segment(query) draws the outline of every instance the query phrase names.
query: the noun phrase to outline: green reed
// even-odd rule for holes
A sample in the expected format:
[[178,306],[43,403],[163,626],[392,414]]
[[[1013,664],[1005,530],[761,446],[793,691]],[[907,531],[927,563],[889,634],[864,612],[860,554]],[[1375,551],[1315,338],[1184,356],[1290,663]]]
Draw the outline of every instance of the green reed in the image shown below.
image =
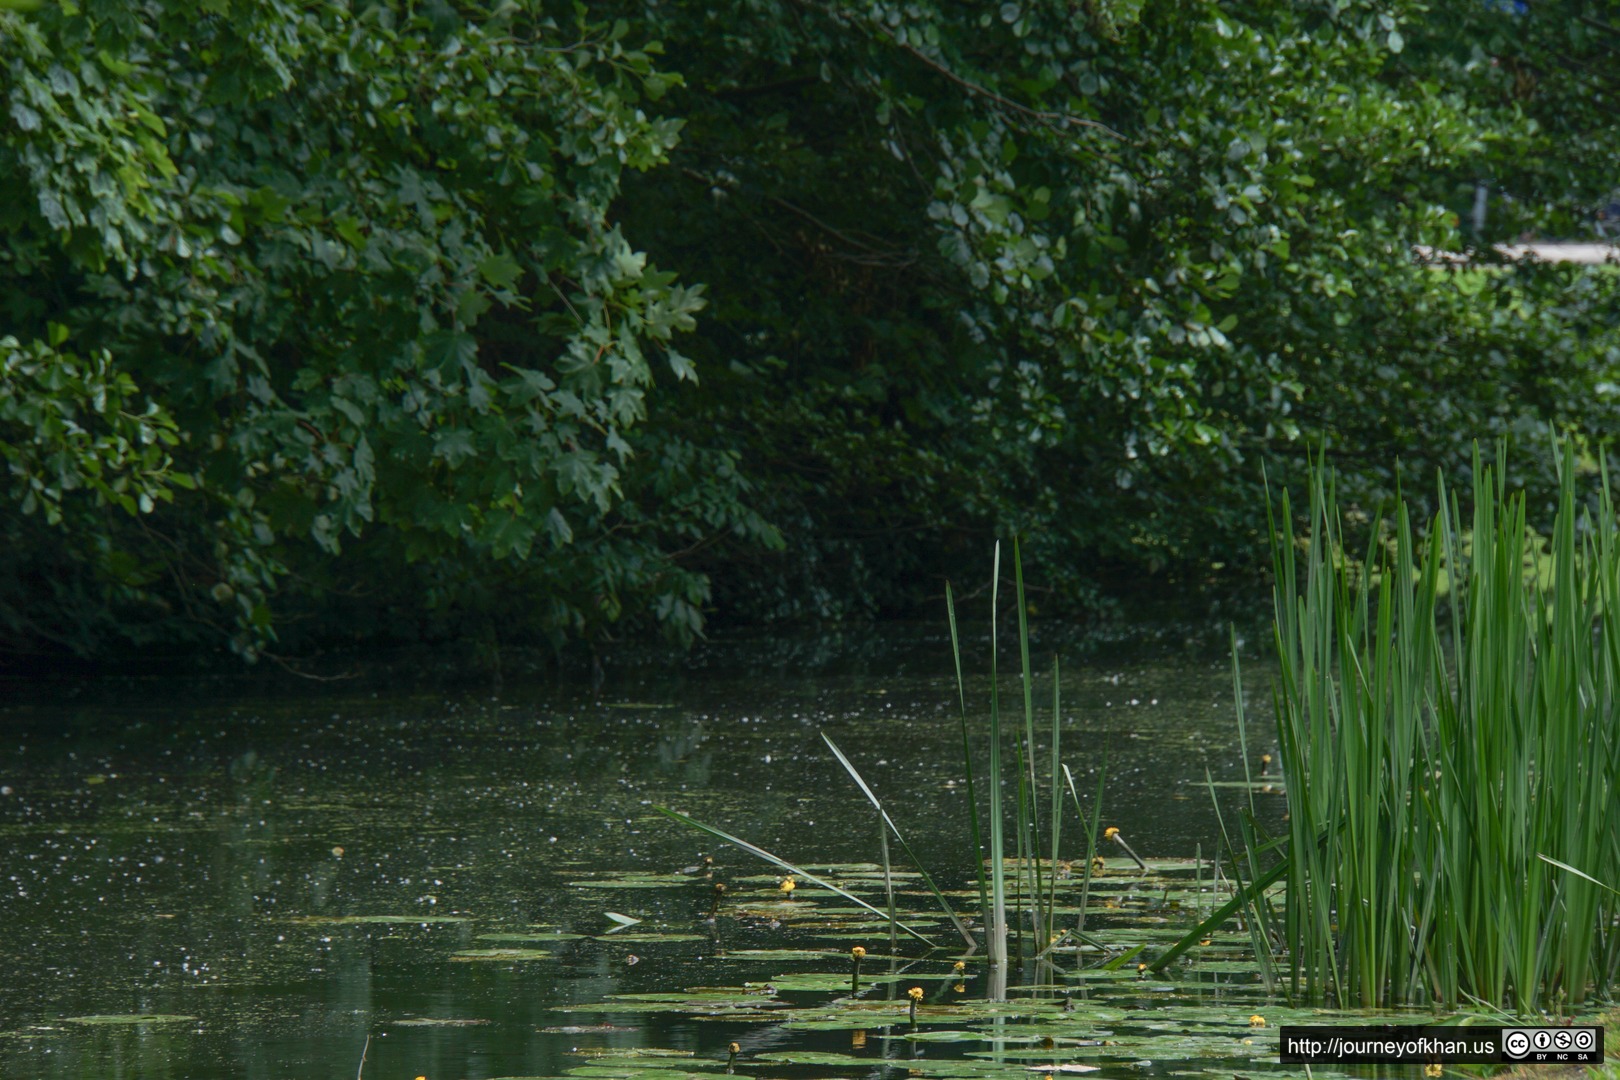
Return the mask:
[[[1005,971],[1008,961],[1008,910],[1005,830],[1009,817],[1015,825],[1013,879],[1020,941],[1027,922],[1034,948],[1018,955],[1039,959],[1048,955],[1058,935],[1056,926],[1057,890],[1065,770],[1061,761],[1059,664],[1054,660],[1050,735],[1047,818],[1051,859],[1043,864],[1040,839],[1041,807],[1035,720],[1034,687],[1020,549],[1015,539],[1013,556],[1022,700],[1022,725],[1004,725],[1000,699],[997,627],[999,612],[1000,544],[996,545],[992,570],[989,710],[988,875],[980,871],[980,899],[990,966]],[[978,794],[974,789],[972,752],[967,732],[967,709],[953,596],[947,587],[953,657],[962,714],[964,766],[966,770],[976,864],[985,865]],[[1076,795],[1073,802],[1091,842],[1079,880],[1082,901],[1089,886],[1095,843],[1095,820],[1088,825]],[[1016,784],[1005,785],[1002,756],[1009,727],[1015,744],[1017,765]],[[1013,796],[1008,807],[1008,786]]]
[[[1620,813],[1620,541],[1606,472],[1594,513],[1578,512],[1574,453],[1563,449],[1561,489],[1550,539],[1543,542],[1528,529],[1525,497],[1507,488],[1502,450],[1493,470],[1475,457],[1472,513],[1466,517],[1455,494],[1440,481],[1438,517],[1426,546],[1419,547],[1404,500],[1395,508],[1392,543],[1381,542],[1379,525],[1360,565],[1347,561],[1332,478],[1321,464],[1312,472],[1308,542],[1296,542],[1287,494],[1273,517],[1277,732],[1289,810],[1285,862],[1272,867],[1287,879],[1281,933],[1288,950],[1287,978],[1295,992],[1358,1005],[1475,999],[1527,1012],[1571,1006],[1614,986],[1620,959]],[[1251,883],[1258,873],[1263,836],[1246,833]],[[1251,888],[1238,898],[1264,905],[1264,892]]]
[[[1063,790],[1066,786],[1087,837],[1084,868],[1078,879],[1081,913],[1073,934],[1084,939],[1084,909],[1096,850],[1097,814],[1085,815],[1068,769],[1061,764],[1059,668],[1054,660],[1049,756],[1048,807],[1050,862],[1042,862],[1039,823],[1041,815],[1033,685],[1021,558],[1015,541],[1014,564],[1023,701],[1023,725],[1003,725],[999,687],[997,624],[1001,574],[1000,545],[996,545],[991,580],[991,646],[989,692],[988,817],[981,816],[969,728],[967,699],[952,591],[947,585],[947,608],[959,704],[974,867],[977,873],[985,949],[992,972],[991,997],[1003,996],[1009,968],[1008,871],[1006,828],[1010,817],[1015,827],[1012,877],[1020,941],[1026,922],[1035,944],[1027,956],[1044,960],[1058,941],[1067,939],[1056,930]],[[660,806],[661,813],[827,888],[886,919],[892,929],[932,945],[923,935],[899,922],[894,907],[888,838],[892,835],[971,951],[979,942],[917,858],[906,839],[872,787],[837,743],[823,732],[824,742],[877,813],[889,911],[885,914],[871,904],[769,852],[720,829]],[[1014,737],[1018,765],[1014,784],[1008,784],[1002,760],[1008,733]],[[1096,797],[1100,808],[1101,779]]]
[[1000,569],[1000,544],[996,545],[992,573],[991,607],[990,708],[989,794],[990,812],[990,871],[991,905],[986,917],[987,947],[990,965],[1005,972],[1007,955],[1006,889],[1002,767],[1001,762],[1002,742],[998,668],[997,627]]
[[887,844],[887,835],[891,831],[916,869],[924,883],[967,945],[971,947],[976,944],[975,938],[957,915],[944,894],[912,850],[909,844],[870,786],[832,738],[823,731],[822,739],[877,812],[881,823],[887,830],[880,829],[881,847],[884,862],[886,886],[888,890],[891,910],[890,919],[893,924],[892,879]]

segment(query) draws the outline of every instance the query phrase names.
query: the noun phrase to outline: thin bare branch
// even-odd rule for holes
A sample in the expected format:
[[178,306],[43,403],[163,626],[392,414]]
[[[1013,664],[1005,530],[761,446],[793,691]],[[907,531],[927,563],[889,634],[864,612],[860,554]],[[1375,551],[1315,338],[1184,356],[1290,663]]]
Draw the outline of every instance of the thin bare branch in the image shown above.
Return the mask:
[[890,28],[879,23],[876,28],[898,47],[954,83],[974,94],[1039,122],[1059,127],[1078,126],[1099,130],[1121,141],[1128,141],[1124,135],[1101,122],[1069,113],[1033,109],[963,77],[950,69],[947,65],[905,42],[900,41]]

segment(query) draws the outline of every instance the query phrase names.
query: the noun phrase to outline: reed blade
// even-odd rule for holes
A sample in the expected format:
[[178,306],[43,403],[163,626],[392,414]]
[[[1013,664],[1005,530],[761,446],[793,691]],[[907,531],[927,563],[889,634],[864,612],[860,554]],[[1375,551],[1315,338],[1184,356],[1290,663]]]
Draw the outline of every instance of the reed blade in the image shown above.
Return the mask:
[[[796,876],[801,877],[885,919],[890,919],[889,915],[876,907],[830,882],[757,846],[713,826],[708,825],[670,808],[654,805],[654,810],[678,822],[727,842]],[[896,920],[890,920],[896,928],[932,948],[938,948],[933,941],[914,929]]]
[[1099,772],[1095,811],[1089,818],[1081,806],[1072,774],[1067,765],[1061,766],[1066,786],[1082,826],[1087,835],[1087,846],[1083,862],[1080,899],[1075,933],[1080,934],[1084,932],[1093,864],[1097,849],[1097,833],[1101,817],[1102,796],[1106,774],[1106,758]]
[[1042,909],[1043,891],[1038,822],[1033,683],[1027,615],[1028,610],[1023,579],[1020,541],[1014,536],[1015,597],[1017,606],[1023,714],[1023,736],[1019,748],[1020,779],[1018,808],[1020,863],[1027,867],[1022,876],[1027,879],[1032,933],[1037,937],[1036,953],[1041,952],[1051,939],[1046,914]]
[[948,900],[912,850],[904,837],[874,792],[850,760],[828,734],[821,732],[822,738],[835,757],[854,781],[880,816],[882,821],[898,842],[913,866],[917,869],[927,887],[969,947],[976,947],[978,942],[951,907]]
[[991,692],[989,769],[991,920],[987,927],[987,948],[991,966],[1005,971],[1007,960],[1007,943],[1003,792],[1001,760],[1002,739],[999,703],[997,629],[1000,564],[1000,544],[998,540],[994,550],[992,577],[990,688]]
[[1280,861],[1262,877],[1253,880],[1245,887],[1238,890],[1231,900],[1220,907],[1149,964],[1149,970],[1156,973],[1172,963],[1190,948],[1255,901],[1266,890],[1283,878],[1289,868],[1289,862],[1285,859]]
[[968,734],[964,683],[953,593],[948,581],[946,587],[947,613],[958,694],[963,760],[973,844],[973,863],[979,894],[981,923],[986,929],[987,938],[992,924],[992,913],[984,864],[985,852],[973,772],[971,747]]
[[1056,900],[1061,832],[1062,786],[1060,782],[1061,760],[1061,745],[1059,663],[1054,656],[1052,675],[1052,692],[1050,776],[1050,808],[1049,829],[1051,844],[1051,853],[1049,881],[1050,885],[1046,906],[1047,913],[1045,945],[1043,953],[1050,948],[1056,931]]
[[[888,832],[884,829],[885,822],[879,821],[879,834],[887,912],[889,923],[889,944],[891,956],[897,951],[896,933],[897,917],[893,877],[888,840]],[[886,819],[887,815],[881,815]]]

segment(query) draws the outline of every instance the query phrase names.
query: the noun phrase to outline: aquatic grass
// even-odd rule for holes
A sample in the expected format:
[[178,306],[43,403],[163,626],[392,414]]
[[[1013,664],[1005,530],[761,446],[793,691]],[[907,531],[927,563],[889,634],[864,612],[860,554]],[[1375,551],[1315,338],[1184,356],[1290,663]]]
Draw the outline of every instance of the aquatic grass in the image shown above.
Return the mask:
[[889,947],[891,954],[897,952],[897,938],[895,928],[898,922],[894,888],[893,872],[891,863],[887,832],[880,822],[879,827],[880,850],[883,868],[883,879],[888,919]]
[[[1037,826],[1033,681],[1030,656],[1027,616],[1028,607],[1024,588],[1020,544],[1014,538],[1014,572],[1022,698],[1022,740],[1015,740],[1019,765],[1016,814],[1018,830],[1019,889],[1029,897],[1029,921],[1031,931],[1038,939],[1034,952],[1040,952],[1050,941],[1051,935],[1045,929],[1042,907],[1042,889]],[[1022,931],[1021,920],[1019,940],[1021,953]]]
[[972,755],[967,724],[966,698],[955,612],[954,596],[951,585],[946,582],[946,607],[958,697],[963,759],[973,846],[973,862],[980,900],[981,924],[987,928],[992,925],[992,911],[984,865],[984,843],[978,808],[978,800],[973,777]]
[[1427,547],[1419,548],[1405,501],[1397,502],[1387,541],[1377,525],[1361,564],[1348,563],[1331,473],[1317,462],[1310,485],[1308,541],[1296,542],[1287,492],[1271,516],[1274,571],[1277,735],[1289,809],[1283,925],[1293,992],[1367,1006],[1390,1002],[1482,1000],[1526,1013],[1566,1009],[1614,987],[1620,958],[1620,904],[1611,888],[1620,878],[1620,634],[1620,544],[1607,473],[1601,471],[1595,510],[1578,511],[1574,449],[1565,445],[1553,529],[1544,541],[1529,530],[1525,496],[1508,490],[1503,449],[1489,468],[1474,454],[1472,513],[1465,518],[1458,495],[1439,481],[1438,517]]
[[1100,822],[1102,798],[1107,771],[1107,764],[1105,759],[1099,771],[1094,813],[1088,817],[1082,808],[1072,774],[1067,765],[1060,765],[1066,787],[1077,815],[1087,835],[1087,845],[1082,865],[1080,892],[1080,915],[1076,927],[1077,934],[1085,930],[1085,912],[1097,855],[1097,832]]
[[[1249,937],[1252,955],[1269,994],[1278,981],[1273,945],[1282,941],[1264,883],[1248,889],[1244,884],[1244,865],[1246,861],[1249,880],[1256,882],[1277,881],[1286,865],[1275,865],[1269,877],[1261,870],[1262,855],[1274,851],[1277,845],[1273,842],[1262,843],[1252,808],[1252,790],[1250,791],[1251,807],[1246,816],[1240,814],[1240,844],[1234,845],[1216,794],[1213,778],[1206,768],[1206,786],[1210,794],[1221,836],[1216,864],[1219,868],[1219,850],[1224,850],[1232,870],[1235,903],[1232,909],[1246,915],[1239,921]],[[1202,934],[1213,930],[1214,926],[1204,923],[1195,928],[1172,952],[1171,959]],[[1243,722],[1241,702],[1238,711],[1239,725]],[[1241,863],[1237,854],[1241,850],[1245,857]]]
[[[1014,541],[1014,578],[1022,700],[1022,722],[1014,737],[1018,776],[1009,815],[1003,772],[1004,726],[1000,697],[998,640],[1001,544],[995,544],[991,580],[989,710],[988,874],[984,873],[985,851],[967,727],[966,697],[952,591],[947,585],[947,608],[962,725],[964,766],[967,774],[971,821],[987,947],[992,972],[1003,978],[1008,968],[1007,855],[1004,830],[1010,815],[1016,829],[1012,868],[1020,943],[1026,917],[1035,942],[1028,956],[1045,960],[1060,937],[1056,925],[1065,768],[1061,760],[1061,708],[1060,667],[1054,659],[1047,812],[1050,860],[1041,859],[1040,806],[1032,661],[1020,546]],[[1088,825],[1070,778],[1068,786],[1083,827],[1091,834],[1081,879],[1082,910],[1095,848],[1095,821]]]
[[[995,545],[991,578],[989,710],[988,824],[981,817],[968,724],[967,701],[953,593],[947,584],[947,611],[957,688],[978,898],[990,971],[988,998],[1004,999],[1011,961],[1008,951],[1008,873],[1014,881],[1013,909],[1018,917],[1018,963],[1028,958],[1050,965],[1053,949],[1070,938],[1102,948],[1084,934],[1086,904],[1093,878],[1099,817],[1084,813],[1072,776],[1062,761],[1061,667],[1053,661],[1047,806],[1042,814],[1028,613],[1019,548],[1015,540],[1014,557],[1023,723],[1011,731],[1016,752],[1016,784],[1007,785],[1003,759],[1006,737],[1000,699],[998,632],[1001,571],[1000,544]],[[877,814],[882,877],[888,909],[885,925],[893,936],[897,929],[932,945],[928,939],[897,918],[889,840],[891,834],[971,952],[980,944],[917,856],[874,790],[836,741],[824,732],[822,739]],[[1066,786],[1088,842],[1079,879],[1080,901],[1075,929],[1059,933],[1056,919],[1070,910],[1060,904],[1063,791]],[[880,909],[795,865],[719,829],[663,807],[655,807],[660,813],[725,841],[822,886],[882,917]],[[1015,827],[1014,857],[1008,859],[1005,831],[1010,817]],[[1050,858],[1042,858],[1040,821],[1046,817]],[[1026,954],[1022,943],[1026,917],[1033,944]],[[1099,778],[1097,803],[1100,808],[1105,765]],[[858,963],[852,973],[852,984],[860,979]]]
[[[822,739],[877,812],[882,822],[893,835],[944,912],[969,947],[975,947],[977,942],[950,904],[948,900],[924,867],[870,786],[832,738],[823,732]],[[891,872],[888,865],[886,842],[884,843],[886,888],[890,885]],[[892,887],[889,888],[892,909]]]
[[67,1017],[61,1022],[93,1026],[138,1026],[158,1024],[190,1023],[197,1022],[197,1017],[188,1015],[139,1013],[128,1014],[101,1014]]
[[[1248,890],[1244,885],[1245,875],[1250,882],[1275,881],[1278,875],[1263,869],[1265,855],[1274,855],[1280,844],[1264,833],[1259,824],[1254,801],[1255,786],[1249,766],[1250,754],[1247,738],[1247,724],[1236,631],[1231,632],[1229,644],[1232,669],[1232,684],[1239,741],[1239,755],[1244,771],[1243,788],[1247,805],[1238,815],[1239,844],[1234,845],[1216,791],[1216,784],[1211,773],[1206,768],[1205,782],[1221,834],[1221,848],[1217,850],[1216,869],[1220,867],[1220,851],[1224,850],[1232,870],[1235,897],[1243,898],[1238,909],[1247,915],[1241,921],[1248,934],[1259,972],[1269,993],[1279,981],[1275,951],[1286,941],[1286,928],[1281,925],[1264,884]],[[1262,770],[1270,766],[1270,755],[1262,755]]]
[[[1058,782],[1059,774],[1067,775],[1061,761],[1061,706],[1059,661],[1054,656],[1052,668],[1052,697],[1050,743],[1050,801],[1049,830],[1051,855],[1049,880],[1050,886],[1046,900],[1046,918],[1040,954],[1045,955],[1057,941],[1056,919],[1058,870],[1059,866],[1062,808],[1062,786]],[[1089,857],[1085,863],[1089,868]]]
[[[1008,960],[1007,943],[1003,793],[1001,766],[1002,739],[999,688],[997,626],[999,610],[1000,545],[995,545],[992,570],[990,653],[990,749],[989,753],[991,905],[987,927],[987,948],[991,968],[1004,982]],[[992,997],[1003,996],[993,991]]]
[[702,823],[686,815],[662,806],[653,806],[654,810],[680,823],[730,843],[751,854],[818,885],[886,920],[888,924],[932,948],[936,944],[929,938],[864,900],[820,877],[761,848],[713,826]]
[[1030,637],[1027,618],[1029,608],[1025,594],[1020,543],[1014,538],[1015,597],[1017,606],[1023,715],[1022,740],[1018,742],[1019,776],[1017,811],[1019,835],[1018,872],[1021,891],[1028,896],[1028,922],[1036,941],[1032,954],[1038,959],[1047,955],[1058,938],[1055,915],[1057,882],[1059,874],[1062,806],[1061,717],[1061,687],[1059,662],[1053,657],[1049,749],[1047,830],[1050,847],[1050,861],[1042,863],[1040,822],[1042,818],[1039,795],[1033,673],[1030,652]]

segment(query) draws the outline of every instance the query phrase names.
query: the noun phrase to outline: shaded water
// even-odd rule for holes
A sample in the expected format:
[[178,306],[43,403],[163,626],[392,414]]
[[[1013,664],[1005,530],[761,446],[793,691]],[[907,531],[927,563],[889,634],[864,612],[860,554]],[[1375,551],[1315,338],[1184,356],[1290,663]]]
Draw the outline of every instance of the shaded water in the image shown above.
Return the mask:
[[[627,880],[611,872],[668,875],[710,852],[739,895],[771,893],[773,869],[655,814],[664,803],[806,864],[877,859],[878,835],[872,813],[818,739],[823,729],[843,745],[932,869],[961,885],[970,869],[955,690],[942,633],[888,629],[876,636],[713,644],[686,658],[624,654],[610,661],[601,687],[521,674],[446,692],[424,678],[290,687],[246,680],[11,684],[0,717],[0,1076],[281,1077],[352,1075],[366,1046],[366,1077],[560,1076],[581,1066],[580,1047],[651,1047],[720,1058],[733,1038],[759,1049],[850,1049],[849,1032],[790,1034],[762,1020],[566,1012],[617,994],[739,984],[783,974],[784,958],[734,955],[785,944],[841,951],[848,943],[811,942],[792,919],[725,911],[713,922],[710,879]],[[1106,760],[1104,815],[1146,856],[1209,855],[1220,836],[1202,779],[1241,779],[1228,661],[1200,643],[1062,648],[1065,756],[1088,799]],[[1270,746],[1262,679],[1250,705],[1251,756]],[[982,769],[986,682],[970,682],[973,742]],[[1036,704],[1044,732],[1050,677],[1037,676]],[[608,910],[646,921],[612,936]],[[871,929],[873,952],[886,951],[887,934]],[[516,946],[526,955],[467,955]],[[626,1031],[583,1030],[606,1019]]]

